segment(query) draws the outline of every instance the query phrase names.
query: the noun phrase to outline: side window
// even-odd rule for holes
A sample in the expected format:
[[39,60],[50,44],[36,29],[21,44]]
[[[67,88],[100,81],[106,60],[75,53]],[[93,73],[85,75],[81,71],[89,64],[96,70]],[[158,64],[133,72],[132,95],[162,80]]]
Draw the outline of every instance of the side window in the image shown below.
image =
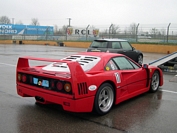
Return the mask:
[[120,49],[121,47],[119,42],[112,42],[112,48],[115,49]]
[[108,42],[102,41],[93,41],[91,45],[92,48],[107,48],[107,46]]
[[136,70],[137,69],[141,67],[131,61],[129,59],[129,61],[133,66]]
[[129,43],[129,42],[124,41],[126,42],[121,42],[122,48],[126,50],[132,50],[132,47]]
[[[114,60],[114,61],[121,71],[122,70],[129,70],[134,69],[134,66],[130,63],[128,59],[124,57],[117,57],[112,59]],[[132,63],[133,63],[133,62],[132,61]]]
[[106,65],[104,69],[104,70],[108,71],[113,70],[117,70],[118,69],[114,62],[111,60],[106,64]]

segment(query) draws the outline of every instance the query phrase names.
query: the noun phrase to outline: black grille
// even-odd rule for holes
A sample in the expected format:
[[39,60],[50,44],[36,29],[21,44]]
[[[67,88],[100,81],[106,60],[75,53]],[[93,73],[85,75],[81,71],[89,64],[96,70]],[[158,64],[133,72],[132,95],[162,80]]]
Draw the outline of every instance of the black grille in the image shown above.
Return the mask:
[[84,83],[78,83],[78,91],[79,95],[89,94],[88,93],[88,91],[86,82],[82,82]]

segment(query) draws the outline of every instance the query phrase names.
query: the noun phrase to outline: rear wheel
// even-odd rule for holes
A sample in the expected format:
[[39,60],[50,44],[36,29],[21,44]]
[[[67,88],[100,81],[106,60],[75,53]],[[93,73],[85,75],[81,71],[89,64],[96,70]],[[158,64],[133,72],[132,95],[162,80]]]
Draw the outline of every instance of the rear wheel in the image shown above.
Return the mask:
[[160,79],[159,72],[157,71],[155,71],[152,77],[150,87],[150,92],[156,92],[157,91],[159,87],[159,83]]
[[103,115],[109,112],[113,104],[114,100],[114,93],[112,85],[109,84],[109,83],[105,83],[101,85],[96,94],[95,100],[94,103],[94,110],[95,110],[97,114],[102,115]]
[[138,55],[137,62],[138,64],[142,65],[143,63],[143,56],[142,55]]

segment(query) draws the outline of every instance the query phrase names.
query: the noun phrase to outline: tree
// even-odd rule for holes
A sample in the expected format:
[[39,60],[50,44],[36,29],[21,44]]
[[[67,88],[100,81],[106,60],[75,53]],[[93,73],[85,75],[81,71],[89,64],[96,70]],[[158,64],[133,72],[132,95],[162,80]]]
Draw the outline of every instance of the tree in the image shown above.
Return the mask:
[[109,33],[108,29],[106,29],[101,33],[105,34],[109,34]]
[[0,19],[0,24],[10,24],[10,19],[6,16],[1,16]]
[[112,27],[112,34],[115,34],[120,32],[120,29],[118,25],[113,24]]
[[88,28],[92,29],[95,29],[95,26],[93,25]]
[[153,35],[153,36],[155,39],[156,35],[160,34],[159,33],[158,29],[154,28],[153,27],[150,31],[150,34]]
[[58,34],[58,26],[56,25],[54,25],[54,34]]
[[23,25],[22,21],[20,20],[16,22],[16,24]]
[[35,26],[39,25],[38,19],[37,18],[33,18],[32,17],[31,22],[32,20],[31,25],[35,25]]
[[62,34],[63,36],[66,32],[66,30],[65,26],[63,27],[61,28],[63,29],[59,29],[58,25],[54,25],[54,34],[57,35],[61,34],[60,35]]
[[161,33],[164,37],[165,36],[165,32],[166,30],[165,29],[161,29]]
[[127,32],[127,27],[125,27],[124,32],[125,36],[126,35],[128,31]]
[[64,25],[60,30],[59,28],[59,34],[65,35],[66,33],[67,26]]
[[136,35],[136,25],[137,24],[133,23],[131,24],[130,25],[129,30],[132,35]]

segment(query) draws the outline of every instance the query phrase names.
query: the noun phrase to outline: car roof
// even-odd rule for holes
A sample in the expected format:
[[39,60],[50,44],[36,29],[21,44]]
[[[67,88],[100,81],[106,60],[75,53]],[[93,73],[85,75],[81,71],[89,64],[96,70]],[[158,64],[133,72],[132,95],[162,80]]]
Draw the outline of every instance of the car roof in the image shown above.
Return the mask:
[[112,41],[126,41],[127,43],[127,40],[119,39],[97,39],[93,41],[109,41],[107,42]]

